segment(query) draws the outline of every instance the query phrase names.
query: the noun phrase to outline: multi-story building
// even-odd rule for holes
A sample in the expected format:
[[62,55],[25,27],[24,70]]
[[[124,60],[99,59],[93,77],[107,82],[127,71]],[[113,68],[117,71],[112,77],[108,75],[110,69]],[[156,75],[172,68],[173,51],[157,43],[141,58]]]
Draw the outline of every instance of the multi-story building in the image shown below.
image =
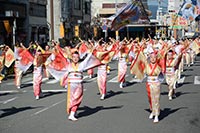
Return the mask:
[[29,41],[39,41],[40,43],[44,43],[48,38],[48,27],[46,19],[46,4],[47,4],[46,0],[0,0],[0,43],[4,43],[11,46],[17,41],[24,42],[27,46]]
[[[58,0],[56,1],[52,0],[48,0],[47,9],[47,21],[51,28],[50,29],[50,39],[59,40],[59,39],[64,37],[65,38],[71,39],[72,38],[77,34],[81,37],[85,39],[89,38],[91,35],[90,27],[91,17],[91,0]],[[76,26],[76,31],[75,29]]]
[[[92,25],[96,26],[100,26],[100,27],[106,23],[107,23],[106,19],[111,19],[112,21],[112,15],[114,15],[118,10],[119,12],[120,8],[124,6],[132,0],[108,0],[104,1],[98,0],[93,0],[92,3],[92,16],[91,14],[92,20]],[[118,31],[115,33],[108,28],[108,36],[114,37],[118,38],[118,35],[119,33],[120,39],[122,39],[127,36],[128,36],[132,37],[136,35],[142,37],[140,36],[145,36],[144,33],[148,33],[143,31],[147,30],[142,26],[144,25],[139,25],[132,24],[126,26],[129,27],[127,31],[125,28],[122,29],[118,32]],[[141,0],[141,1],[143,5],[142,9],[143,8],[148,9],[147,2],[147,0]],[[103,33],[102,33],[105,38],[107,36],[104,33]],[[109,24],[108,25],[109,27]],[[100,29],[101,31],[101,28]]]

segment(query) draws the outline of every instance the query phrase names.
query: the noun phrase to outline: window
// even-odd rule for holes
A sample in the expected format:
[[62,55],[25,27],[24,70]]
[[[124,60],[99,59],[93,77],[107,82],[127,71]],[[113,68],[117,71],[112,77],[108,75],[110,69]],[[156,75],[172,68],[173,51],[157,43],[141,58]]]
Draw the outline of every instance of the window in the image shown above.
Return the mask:
[[74,0],[74,8],[78,10],[82,9],[81,8],[81,0]]
[[91,10],[91,7],[90,2],[85,2],[85,14],[90,14]]
[[31,16],[43,17],[46,17],[46,5],[42,5],[31,3],[30,2],[29,13]]

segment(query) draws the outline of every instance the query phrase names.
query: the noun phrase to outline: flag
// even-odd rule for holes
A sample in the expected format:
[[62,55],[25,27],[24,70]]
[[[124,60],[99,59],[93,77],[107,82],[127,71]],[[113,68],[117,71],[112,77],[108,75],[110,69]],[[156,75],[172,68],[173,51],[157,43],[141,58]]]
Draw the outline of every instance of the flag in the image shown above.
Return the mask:
[[10,20],[5,20],[3,21],[4,25],[4,26],[8,34],[10,34],[12,31],[9,21]]
[[111,24],[111,30],[118,30],[122,28],[126,25],[132,22],[138,21],[139,19],[140,10],[138,6],[138,2],[132,2],[130,3],[129,3],[117,13],[114,19]]
[[[192,47],[193,52],[194,51],[196,55],[200,53],[200,43],[196,41],[194,41]],[[198,45],[198,43],[199,43],[199,44]]]
[[182,6],[179,13],[178,14],[184,18],[188,20],[193,21],[197,18],[199,14],[198,13],[198,6],[194,5],[195,4],[190,1],[185,1]]
[[47,59],[51,54],[52,53],[45,53],[43,54],[39,54],[36,61],[36,64],[35,64],[37,67],[40,66],[45,63]]
[[46,64],[47,69],[50,73],[56,80],[60,80],[64,75],[67,71],[68,66],[69,62],[68,64],[67,60],[61,52],[62,51],[58,51],[56,52],[51,54],[48,58],[46,62],[47,66]]
[[106,64],[110,62],[115,54],[115,51],[102,51],[104,52],[95,50],[94,49],[93,54],[96,56],[94,57],[98,57],[96,58],[100,60],[102,64]]
[[23,71],[24,72],[26,72],[33,63],[34,59],[33,55],[26,49],[20,48],[15,48],[15,52],[14,55],[15,53],[15,58],[19,60],[19,62],[16,67],[17,67]]
[[182,59],[183,54],[181,52],[181,55],[180,53],[176,59],[176,61],[174,65],[175,70],[177,70],[178,69]]
[[0,55],[0,74],[3,69],[4,63],[4,56],[2,55]]
[[36,51],[40,50],[43,55],[45,53],[45,49],[44,51],[43,48],[39,45],[38,44]]
[[145,55],[144,56],[143,52],[139,51],[136,57],[136,58],[132,63],[130,67],[130,70],[131,74],[135,74],[136,75],[138,79],[143,79],[145,74],[145,72],[147,61]]
[[83,69],[86,70],[87,70],[98,66],[102,64],[100,60],[92,53],[89,53],[85,59],[84,60],[86,63],[87,64],[85,68]]
[[14,53],[11,48],[8,48],[8,49],[5,54],[5,65],[6,67],[10,67],[13,62],[14,62],[15,58],[14,57]]
[[87,54],[88,49],[86,44],[84,43],[82,43],[79,48],[78,51],[81,59],[82,58]]

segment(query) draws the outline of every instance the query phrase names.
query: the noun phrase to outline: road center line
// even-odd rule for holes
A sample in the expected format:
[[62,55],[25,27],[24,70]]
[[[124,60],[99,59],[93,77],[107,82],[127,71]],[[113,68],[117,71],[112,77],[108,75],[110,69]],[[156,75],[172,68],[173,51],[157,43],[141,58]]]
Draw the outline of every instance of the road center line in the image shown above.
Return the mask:
[[67,100],[64,100],[66,99],[62,100],[56,103],[52,104],[52,105],[41,110],[36,112],[37,113],[32,114],[31,116],[37,115],[55,106]]

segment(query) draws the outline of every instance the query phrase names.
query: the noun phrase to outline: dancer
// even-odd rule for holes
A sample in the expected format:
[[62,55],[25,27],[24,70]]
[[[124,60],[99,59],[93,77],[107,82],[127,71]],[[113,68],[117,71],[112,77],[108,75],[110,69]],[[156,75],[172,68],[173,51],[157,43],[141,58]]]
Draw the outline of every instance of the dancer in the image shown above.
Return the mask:
[[174,98],[176,97],[175,94],[175,90],[174,86],[175,86],[174,84],[176,83],[176,79],[175,68],[176,58],[174,58],[173,50],[169,50],[167,54],[166,67],[166,81],[168,85],[168,90],[169,90],[168,94],[169,100],[172,100],[173,96]]
[[80,56],[79,58],[79,53],[76,51],[72,53],[72,58],[71,62],[69,62],[68,68],[66,72],[61,81],[61,85],[66,87],[68,91],[67,100],[67,113],[69,114],[68,119],[73,121],[77,121],[78,120],[75,116],[75,114],[78,108],[82,101],[83,95],[83,83],[82,85],[83,77],[83,71],[91,68],[97,65],[101,65],[100,61],[95,58],[92,54],[93,53],[88,54],[85,60],[81,62],[79,62]]
[[39,99],[42,93],[41,89],[42,79],[42,68],[43,60],[41,54],[41,50],[40,50],[36,51],[36,52],[33,65],[34,65],[33,78],[33,88],[36,101],[37,100]]
[[151,62],[147,63],[146,70],[146,74],[148,75],[147,80],[146,87],[148,95],[148,99],[149,99],[151,113],[149,117],[149,119],[151,119],[155,116],[154,120],[152,121],[155,123],[159,122],[160,106],[160,84],[161,84],[159,80],[159,76],[161,73],[161,67],[158,65],[157,60],[157,55],[154,51],[153,53],[150,53],[150,61]]

